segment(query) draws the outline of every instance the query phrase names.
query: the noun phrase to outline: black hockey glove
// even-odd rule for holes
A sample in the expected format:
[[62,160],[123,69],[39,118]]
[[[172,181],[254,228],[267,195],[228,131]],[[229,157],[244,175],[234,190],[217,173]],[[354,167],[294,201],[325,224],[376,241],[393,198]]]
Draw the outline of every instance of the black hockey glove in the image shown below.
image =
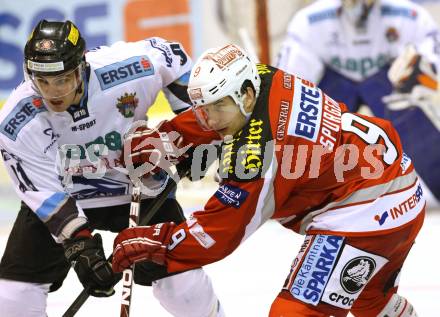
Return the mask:
[[89,294],[96,297],[107,297],[112,295],[115,293],[113,286],[115,282],[115,277],[110,264],[106,260],[102,244],[102,238],[98,233],[93,236],[79,236],[69,239],[64,242],[65,255],[67,259],[73,266],[77,274],[80,281],[85,288],[89,285],[90,289]]

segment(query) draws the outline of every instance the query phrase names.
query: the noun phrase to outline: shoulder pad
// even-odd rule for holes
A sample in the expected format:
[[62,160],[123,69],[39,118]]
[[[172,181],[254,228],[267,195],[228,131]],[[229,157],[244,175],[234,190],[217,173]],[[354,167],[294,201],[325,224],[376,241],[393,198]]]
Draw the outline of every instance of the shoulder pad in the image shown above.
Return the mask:
[[12,140],[15,141],[20,130],[29,122],[39,113],[47,110],[44,106],[41,97],[34,96],[30,96],[20,100],[16,105],[10,112],[3,120],[0,124],[0,132]]

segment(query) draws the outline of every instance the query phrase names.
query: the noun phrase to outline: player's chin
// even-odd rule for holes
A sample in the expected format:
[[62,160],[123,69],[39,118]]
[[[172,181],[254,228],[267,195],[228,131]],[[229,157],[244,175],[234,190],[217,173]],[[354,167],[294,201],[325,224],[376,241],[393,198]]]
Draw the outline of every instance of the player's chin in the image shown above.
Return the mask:
[[55,112],[61,112],[65,111],[68,107],[68,106],[65,101],[66,100],[60,99],[51,99],[47,101],[52,111],[53,110]]
[[227,128],[222,128],[224,129],[214,129],[217,133],[223,136],[223,134],[224,136],[226,132],[227,134]]
[[211,128],[219,134],[223,136],[230,135],[229,126],[225,126],[221,127],[213,127]]

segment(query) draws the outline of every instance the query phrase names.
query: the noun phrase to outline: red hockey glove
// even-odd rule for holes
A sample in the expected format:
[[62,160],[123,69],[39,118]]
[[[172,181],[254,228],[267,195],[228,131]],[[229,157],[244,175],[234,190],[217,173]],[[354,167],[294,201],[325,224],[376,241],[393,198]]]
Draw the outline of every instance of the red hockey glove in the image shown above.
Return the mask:
[[144,172],[147,174],[155,174],[161,169],[167,170],[173,165],[175,165],[188,156],[184,153],[190,148],[191,144],[186,144],[183,138],[178,132],[174,130],[169,121],[162,121],[158,126],[152,129],[143,126],[136,129],[134,133],[130,134],[124,141],[124,162],[127,167],[130,164],[138,166],[144,163],[150,163],[149,168]]
[[176,224],[172,223],[162,223],[151,226],[142,226],[125,229],[118,234],[114,241],[114,247],[112,265],[113,272],[121,272],[132,265],[133,263],[143,261],[151,261],[161,265],[166,264],[166,259],[167,247]]

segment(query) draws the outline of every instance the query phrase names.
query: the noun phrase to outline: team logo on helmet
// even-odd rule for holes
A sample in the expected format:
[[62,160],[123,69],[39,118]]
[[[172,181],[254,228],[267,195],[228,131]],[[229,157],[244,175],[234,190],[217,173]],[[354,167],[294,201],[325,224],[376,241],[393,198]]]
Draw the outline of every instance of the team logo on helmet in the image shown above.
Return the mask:
[[213,53],[208,53],[206,57],[204,57],[211,60],[221,69],[223,69],[234,62],[245,55],[243,53],[237,46],[230,44]]
[[129,118],[134,116],[134,113],[135,109],[138,105],[139,100],[136,96],[136,92],[130,94],[126,93],[124,95],[117,99],[119,101],[116,105],[119,111],[124,117]]
[[203,98],[203,94],[202,93],[201,88],[194,88],[196,89],[191,89],[190,88],[189,93],[191,100],[201,99]]
[[54,49],[55,45],[54,41],[49,39],[42,39],[36,43],[36,48],[42,51],[51,51]]
[[350,294],[354,294],[360,291],[360,290],[369,280],[376,267],[376,262],[372,258],[364,256],[360,256],[362,257],[357,257],[349,261],[344,267],[341,273],[340,282],[343,288],[346,292]]

